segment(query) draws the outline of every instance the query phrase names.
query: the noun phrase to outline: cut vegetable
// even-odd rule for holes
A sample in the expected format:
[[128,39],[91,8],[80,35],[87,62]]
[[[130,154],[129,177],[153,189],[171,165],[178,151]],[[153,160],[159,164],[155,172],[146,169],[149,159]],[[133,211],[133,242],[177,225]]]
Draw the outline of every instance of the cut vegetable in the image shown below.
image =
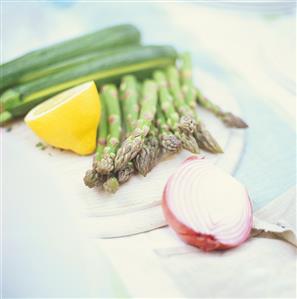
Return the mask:
[[99,96],[94,82],[88,82],[66,91],[40,104],[30,111],[25,118],[26,124],[32,129],[35,134],[50,145],[63,149],[71,150],[80,155],[86,155],[90,154],[95,150],[96,144],[96,133],[98,124],[100,117],[100,105]]
[[252,206],[247,192],[243,185],[234,178],[217,167],[207,160],[194,157],[190,157],[181,166],[176,173],[171,176],[164,189],[162,206],[167,222],[176,232],[182,240],[205,251],[209,251],[221,249],[226,249],[238,246],[248,238],[252,227]]

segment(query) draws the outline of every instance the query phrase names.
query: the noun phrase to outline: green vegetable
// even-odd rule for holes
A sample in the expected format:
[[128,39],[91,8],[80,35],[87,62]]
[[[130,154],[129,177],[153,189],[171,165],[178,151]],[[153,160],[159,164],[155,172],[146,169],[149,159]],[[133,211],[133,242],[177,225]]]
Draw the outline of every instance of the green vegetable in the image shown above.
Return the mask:
[[180,75],[182,86],[182,90],[184,97],[185,101],[189,107],[193,110],[197,109],[196,108],[196,91],[193,84],[192,77],[192,66],[191,57],[189,53],[184,53],[180,55],[180,57],[182,62],[180,71]]
[[108,82],[117,82],[124,74],[138,74],[142,76],[150,74],[154,69],[174,64],[176,57],[176,52],[172,47],[166,46],[140,46],[127,50],[120,51],[112,55],[84,64],[75,66],[64,71],[41,78],[23,85],[18,86],[5,92],[0,98],[1,110],[10,112],[10,118],[15,118],[15,109],[18,109],[18,115],[23,115],[28,111],[26,106],[22,105],[31,102],[33,107],[38,103],[47,98],[64,90],[87,81],[95,80],[98,86],[100,86]]
[[113,84],[103,86],[102,91],[102,99],[106,108],[107,112],[108,126],[108,132],[107,143],[104,149],[104,151],[100,160],[97,160],[96,171],[101,174],[108,174],[112,172],[114,168],[114,159],[120,142],[121,128],[121,114],[118,95],[116,87]]
[[145,138],[144,144],[142,148],[136,156],[134,160],[134,164],[135,168],[141,176],[146,176],[152,169],[156,164],[157,161],[159,157],[160,150],[160,146],[158,138],[158,131],[152,122],[149,133]]
[[161,144],[165,152],[174,153],[180,151],[181,147],[181,143],[179,139],[171,132],[169,127],[166,121],[166,119],[161,109],[160,105],[158,105],[156,122],[158,126],[159,132],[159,136]]
[[109,178],[103,183],[103,187],[104,191],[105,191],[109,193],[114,193],[118,190],[119,186],[119,183],[116,177],[113,176]]
[[205,127],[198,114],[196,110],[196,101],[195,103],[196,96],[196,92],[193,84],[192,77],[192,67],[191,58],[189,53],[184,53],[180,56],[181,60],[181,73],[182,87],[186,103],[188,107],[192,112],[192,114],[186,115],[186,119],[185,124],[189,119],[191,123],[193,119],[195,123],[195,129],[193,133],[196,140],[200,148],[213,153],[222,153],[223,151],[215,139]]
[[146,137],[149,132],[151,124],[154,118],[156,112],[157,96],[157,86],[155,82],[151,80],[145,80],[143,85],[142,94],[141,107],[138,121],[136,127],[132,133],[126,138],[119,149],[115,158],[115,169],[118,170],[122,169],[123,167],[137,155],[142,148]]
[[136,156],[134,160],[134,166],[138,173],[142,175],[142,176],[146,176],[149,171],[150,171],[151,157],[151,149],[147,139],[146,139],[141,149]]
[[105,147],[107,142],[108,128],[108,124],[107,113],[105,105],[105,101],[103,100],[103,96],[102,94],[101,107],[101,114],[100,123],[98,129],[97,143],[95,159],[97,161],[101,160],[103,153]]
[[13,85],[30,80],[30,78],[35,78],[46,75],[45,69],[51,65],[62,62],[71,58],[81,56],[86,54],[103,50],[117,48],[123,46],[135,44],[139,44],[140,40],[140,33],[133,25],[125,24],[107,28],[85,35],[69,40],[41,49],[28,53],[18,58],[3,64],[0,66],[1,80],[0,89],[2,90]]
[[[157,71],[154,73],[154,77],[159,87],[159,100],[161,108],[166,118],[167,123],[174,134],[181,142],[184,149],[189,151],[193,153],[198,153],[199,149],[198,145],[195,139],[190,132],[185,132],[180,129],[179,116],[174,107],[174,101],[180,109],[181,113],[184,113],[184,109],[183,107],[185,104],[180,100],[182,96],[179,90],[178,83],[176,80],[176,74],[174,70],[168,71],[174,73],[170,75],[172,85],[176,85],[177,87],[173,93],[175,93],[175,102],[173,97],[172,97],[167,87],[167,83],[165,74],[161,71]],[[174,90],[175,86],[171,89]]]
[[[120,101],[122,109],[122,114],[126,137],[128,137],[133,131],[136,125],[138,117],[139,111],[139,107],[138,103],[140,95],[139,89],[139,85],[135,76],[131,75],[123,76],[120,86]],[[117,177],[120,184],[127,182],[135,172],[134,166],[133,162],[129,161],[123,168],[118,171]]]
[[179,113],[180,117],[180,122],[179,127],[184,131],[189,134],[193,134],[196,128],[196,122],[194,118],[193,111],[187,104],[184,99],[179,80],[179,74],[177,69],[173,66],[167,68],[167,78],[169,85],[169,89],[173,97],[173,102],[178,113]]
[[128,135],[132,132],[135,127],[138,117],[139,110],[138,99],[140,95],[139,96],[138,88],[138,84],[136,79],[135,76],[129,75],[123,77],[120,86],[120,100],[122,109],[123,121],[125,126],[126,132],[127,136]]
[[222,121],[227,127],[236,128],[247,128],[248,126],[241,118],[237,116],[230,112],[226,112],[222,110],[222,108],[212,102],[208,99],[197,89],[196,90],[196,99],[198,104],[202,107],[206,109],[222,120]]
[[25,74],[18,79],[17,85],[19,85],[30,82],[43,77],[69,69],[75,66],[81,65],[107,57],[116,53],[120,51],[125,51],[140,45],[134,44],[122,46],[111,49],[105,49],[94,52],[83,54],[79,56],[64,60],[60,62],[49,65],[38,71],[32,71]]
[[126,182],[131,178],[134,173],[135,169],[134,168],[134,164],[132,162],[128,162],[126,166],[122,169],[119,170],[117,174],[117,178],[119,183],[122,184]]
[[93,187],[98,186],[101,184],[106,180],[106,176],[101,174],[97,173],[96,169],[97,161],[101,160],[103,153],[107,140],[106,140],[108,132],[107,113],[105,105],[103,100],[101,100],[101,115],[100,124],[98,128],[96,153],[94,159],[93,164],[93,168],[87,171],[84,177],[84,184],[90,188],[95,188]]
[[158,70],[154,72],[153,76],[158,85],[159,95],[159,104],[162,110],[166,117],[166,120],[171,130],[176,131],[178,126],[179,118],[179,116],[175,109],[174,105],[173,98],[171,95],[167,86],[167,81],[166,76],[164,72]]

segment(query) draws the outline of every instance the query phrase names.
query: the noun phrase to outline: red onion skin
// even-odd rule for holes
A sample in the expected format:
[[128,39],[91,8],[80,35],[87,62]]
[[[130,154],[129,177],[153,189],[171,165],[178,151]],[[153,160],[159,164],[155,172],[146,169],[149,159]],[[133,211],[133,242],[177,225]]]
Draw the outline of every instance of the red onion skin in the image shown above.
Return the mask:
[[[171,176],[166,184],[163,192],[162,201],[162,206],[164,215],[167,222],[173,229],[183,241],[190,245],[197,247],[206,252],[217,250],[223,250],[233,248],[238,246],[247,240],[250,234],[252,227],[252,222],[251,220],[250,225],[242,241],[236,244],[224,244],[220,242],[212,235],[205,234],[197,232],[192,229],[178,220],[169,208],[169,206],[167,202],[167,198],[168,190],[170,187],[171,181],[173,176]],[[185,160],[182,164],[195,160],[204,159],[204,157],[200,158],[196,156],[191,156]],[[251,201],[249,200],[251,210],[252,209],[251,205]]]

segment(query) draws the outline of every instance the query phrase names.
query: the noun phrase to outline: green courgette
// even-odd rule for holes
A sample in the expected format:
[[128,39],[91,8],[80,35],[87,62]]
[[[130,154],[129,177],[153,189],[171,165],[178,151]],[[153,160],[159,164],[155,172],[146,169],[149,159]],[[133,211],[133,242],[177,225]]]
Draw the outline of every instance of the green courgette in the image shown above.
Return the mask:
[[107,49],[99,51],[88,53],[75,57],[53,64],[40,70],[36,71],[29,72],[19,77],[18,85],[24,84],[37,79],[43,77],[66,70],[73,67],[81,64],[90,63],[91,61],[101,59],[108,56],[112,55],[121,51],[125,51],[133,48],[138,45],[127,45],[129,46],[118,47],[111,49]]
[[[0,65],[0,71],[1,75],[0,88],[2,91],[7,88],[25,81],[24,77],[30,78],[30,74],[34,78],[41,76],[44,69],[52,65],[66,60],[71,58],[80,56],[85,54],[99,51],[107,49],[116,49],[114,48],[130,45],[136,45],[140,43],[140,33],[136,27],[128,24],[124,24],[107,28],[63,42],[41,49],[31,52],[9,62]],[[39,70],[42,73],[39,75]]]
[[127,50],[119,51],[105,57],[82,64],[76,65],[65,70],[16,87],[7,91],[0,96],[1,111],[6,111],[6,116],[5,120],[7,120],[7,112],[11,114],[11,118],[17,116],[24,115],[27,111],[28,103],[32,103],[31,108],[41,101],[73,86],[92,80],[94,80],[99,87],[103,84],[112,82],[117,83],[124,74],[134,74],[140,77],[149,76],[153,70],[165,67],[174,64],[177,57],[175,49],[169,46],[137,46]]

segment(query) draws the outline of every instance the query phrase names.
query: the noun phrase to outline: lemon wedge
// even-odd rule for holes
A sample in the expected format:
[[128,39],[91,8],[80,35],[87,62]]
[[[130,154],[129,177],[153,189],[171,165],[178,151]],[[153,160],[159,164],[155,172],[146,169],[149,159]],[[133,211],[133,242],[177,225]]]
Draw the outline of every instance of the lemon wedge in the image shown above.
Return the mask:
[[55,147],[72,151],[81,155],[87,155],[92,153],[96,147],[96,133],[101,111],[100,98],[95,83],[91,81],[75,87],[61,93],[33,108],[25,117],[25,122],[33,131],[33,132],[47,143]]

